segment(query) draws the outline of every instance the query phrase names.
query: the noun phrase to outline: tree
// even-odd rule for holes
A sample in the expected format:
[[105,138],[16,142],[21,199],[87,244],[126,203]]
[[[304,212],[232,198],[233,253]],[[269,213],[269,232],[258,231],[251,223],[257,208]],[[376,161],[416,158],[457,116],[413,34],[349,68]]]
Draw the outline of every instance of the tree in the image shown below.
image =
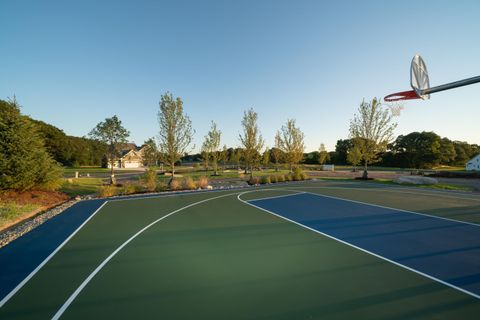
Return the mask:
[[275,164],[275,171],[278,171],[278,166],[281,161],[282,161],[282,157],[283,153],[281,149],[281,139],[280,132],[277,132],[275,136],[275,146],[272,148],[271,153],[273,160]]
[[355,114],[350,123],[350,137],[356,139],[361,152],[364,163],[364,169],[363,178],[368,180],[368,164],[372,163],[378,160],[379,153],[385,151],[389,142],[393,141],[393,134],[397,124],[392,122],[393,115],[391,113],[389,109],[385,109],[377,98],[375,98],[370,102],[362,101],[358,110],[358,114]]
[[318,163],[321,165],[325,164],[325,163],[331,159],[329,159],[330,157],[328,152],[326,149],[324,144],[322,142],[319,149]]
[[353,172],[356,172],[356,166],[360,164],[362,158],[362,154],[359,146],[355,144],[354,144],[352,148],[348,150],[347,157],[347,161],[353,165]]
[[223,162],[222,163],[222,171],[224,171],[226,167],[226,163],[228,162],[229,158],[229,152],[226,145],[224,145],[221,152],[220,153],[219,161]]
[[190,119],[183,111],[183,103],[180,97],[174,99],[172,94],[168,92],[161,96],[161,100],[159,103],[158,119],[159,125],[159,133],[158,140],[160,155],[163,162],[170,166],[171,170],[171,177],[169,184],[173,181],[175,172],[175,164],[186,152],[192,141],[194,132]]
[[153,137],[148,139],[144,142],[142,149],[143,151],[143,161],[145,166],[154,166],[158,165],[159,154],[157,146],[155,141]]
[[254,166],[258,163],[260,155],[260,151],[263,147],[264,141],[260,133],[257,123],[258,118],[258,114],[252,109],[249,110],[244,112],[244,115],[242,120],[243,134],[239,134],[239,139],[243,146],[243,154],[245,162],[245,173],[249,173],[247,172],[250,171],[250,176],[253,177],[253,170]]
[[205,152],[206,156],[211,158],[211,162],[213,170],[213,175],[218,175],[218,162],[220,154],[219,155],[219,150],[221,135],[221,131],[217,129],[216,123],[212,121],[210,130],[204,138],[202,149]]
[[302,131],[295,125],[295,120],[289,119],[285,125],[283,125],[279,133],[280,139],[280,149],[284,152],[285,156],[285,160],[288,165],[289,163],[290,172],[294,171],[293,170],[293,166],[299,163],[302,159],[305,148],[304,143],[304,135]]
[[456,154],[455,147],[452,141],[451,141],[447,138],[442,138],[440,144],[440,163],[447,165],[453,164],[454,161],[456,157]]
[[10,189],[22,191],[39,188],[40,189],[54,189],[58,187],[62,173],[61,168],[46,150],[42,139],[37,130],[37,127],[26,117],[21,115],[20,108],[14,96],[13,100],[7,101],[0,100],[0,189]]
[[264,167],[268,167],[270,163],[270,151],[266,146],[264,153],[263,151],[262,160],[262,164]]
[[242,149],[238,148],[237,148],[232,152],[232,156],[231,161],[233,161],[237,167],[237,170],[240,170],[240,164],[242,156]]
[[338,139],[335,148],[336,156],[335,160],[335,164],[347,164],[347,158],[348,150],[352,148],[353,146],[353,140],[351,139],[340,139],[339,141]]
[[392,147],[400,161],[401,166],[412,168],[430,168],[440,163],[441,159],[440,147],[441,145],[441,138],[433,132],[413,132],[405,136],[401,135],[397,137]]
[[106,118],[104,122],[97,123],[97,125],[89,134],[92,138],[100,141],[106,144],[107,146],[106,156],[111,167],[111,176],[110,183],[115,185],[114,168],[116,159],[120,154],[122,144],[127,143],[127,139],[131,133],[123,127],[121,122],[115,114],[112,118]]

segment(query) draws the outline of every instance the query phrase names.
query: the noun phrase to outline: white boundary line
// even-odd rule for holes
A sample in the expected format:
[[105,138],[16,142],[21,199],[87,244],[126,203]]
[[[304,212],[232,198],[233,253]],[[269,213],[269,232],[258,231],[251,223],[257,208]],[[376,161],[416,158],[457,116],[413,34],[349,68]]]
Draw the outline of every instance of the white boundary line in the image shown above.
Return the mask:
[[342,198],[328,195],[319,194],[311,192],[305,191],[304,193],[306,194],[310,194],[315,196],[329,198],[349,202],[375,207],[392,210],[407,213],[419,215],[428,217],[438,219],[444,220],[457,223],[465,224],[477,227],[480,227],[480,224],[448,218],[439,216],[432,215],[424,213],[417,212],[401,209],[390,207],[374,204],[364,202],[360,201]]
[[[280,191],[296,192],[294,193],[284,195],[274,196],[269,197],[259,198],[248,200],[246,200],[251,202],[253,201],[257,201],[273,199],[287,197],[293,196],[301,194],[307,193],[309,192],[290,190],[283,189]],[[255,190],[258,191],[278,191],[280,190],[264,189],[262,190]]]
[[475,298],[480,299],[480,295],[474,293],[432,276],[392,260],[357,246],[345,241],[332,236],[315,229],[311,228],[300,223],[282,216],[266,209],[262,208],[240,198],[244,194],[251,191],[245,191],[247,192],[240,193],[237,197],[238,200],[248,205],[273,215],[277,217],[295,224],[299,226],[334,240],[346,245],[354,248],[383,260],[384,260],[400,267],[445,285],[462,292]]
[[[480,198],[471,198],[472,194],[454,193],[460,195],[466,195],[464,196],[454,196],[447,191],[427,190],[418,190],[421,191],[428,191],[426,192],[415,192],[415,190],[411,188],[403,187],[392,187],[388,186],[382,187],[382,185],[378,184],[379,187],[346,187],[312,186],[306,186],[302,188],[323,189],[336,189],[343,190],[341,189],[350,190],[375,191],[407,194],[422,195],[426,196],[435,197],[441,196],[443,198],[447,198],[465,200],[469,201],[480,202]],[[358,185],[358,184],[347,182],[342,182],[345,184],[353,184]]]
[[109,202],[106,201],[98,207],[80,226],[71,234],[48,256],[25,278],[9,293],[0,301],[0,308],[14,295],[38,272],[65,244],[89,221]]
[[186,209],[202,203],[220,198],[237,194],[235,192],[222,195],[201,200],[190,204],[175,210],[165,215],[149,224],[140,230],[124,242],[114,251],[101,263],[97,267],[80,285],[65,302],[52,318],[52,320],[59,319],[65,311],[85,287],[104,266],[120,251],[133,240],[145,231],[160,221],[174,214]]

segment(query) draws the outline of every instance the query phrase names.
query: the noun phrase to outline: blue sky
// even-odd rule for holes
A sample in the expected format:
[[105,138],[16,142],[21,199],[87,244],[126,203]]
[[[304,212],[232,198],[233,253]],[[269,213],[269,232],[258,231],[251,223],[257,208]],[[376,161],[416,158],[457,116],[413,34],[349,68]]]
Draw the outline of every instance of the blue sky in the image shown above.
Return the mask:
[[[349,122],[362,100],[409,89],[409,65],[414,54],[420,53],[426,61],[432,86],[480,74],[480,1],[180,1],[31,1],[5,0],[0,2],[0,100],[16,95],[25,113],[63,129],[69,135],[85,136],[99,121],[116,114],[131,133],[131,140],[139,144],[159,131],[156,116],[160,96],[167,90],[184,99],[184,106],[196,129],[195,144],[199,148],[211,121],[216,121],[223,132],[222,143],[237,146],[242,112],[252,106],[259,114],[259,123],[267,145],[272,146],[274,134],[288,118],[294,118],[305,134],[308,151],[316,150],[322,141],[332,151],[337,139],[347,138]],[[397,135],[415,131],[434,131],[442,136],[480,144],[480,84],[433,94],[430,101],[408,101],[398,121]]]

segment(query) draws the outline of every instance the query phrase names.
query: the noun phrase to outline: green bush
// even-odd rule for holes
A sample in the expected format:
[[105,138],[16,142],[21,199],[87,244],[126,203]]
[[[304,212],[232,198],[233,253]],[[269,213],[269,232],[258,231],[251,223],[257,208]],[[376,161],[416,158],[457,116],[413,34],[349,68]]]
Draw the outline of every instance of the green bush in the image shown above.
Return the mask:
[[278,175],[276,176],[277,182],[285,182],[285,176],[283,175]]
[[270,175],[270,179],[271,183],[277,183],[278,180],[276,175],[272,175],[271,177]]
[[301,174],[302,180],[309,180],[310,178],[307,173],[303,172]]
[[143,177],[145,182],[146,188],[147,190],[152,192],[155,191],[157,184],[157,174],[155,169],[151,167],[145,172],[144,177]]
[[158,182],[155,191],[157,192],[161,192],[169,190],[168,189],[168,185],[164,182]]
[[285,174],[284,177],[286,182],[294,180],[293,179],[291,174],[290,174]]
[[125,195],[133,194],[136,193],[136,187],[135,185],[130,183],[125,183],[127,184],[124,184],[121,190],[121,193]]
[[260,183],[263,184],[270,184],[271,182],[270,176],[264,175],[266,176],[262,176],[260,180]]
[[112,185],[104,185],[99,188],[99,196],[102,197],[110,197],[114,195],[115,195],[116,191],[116,187]]

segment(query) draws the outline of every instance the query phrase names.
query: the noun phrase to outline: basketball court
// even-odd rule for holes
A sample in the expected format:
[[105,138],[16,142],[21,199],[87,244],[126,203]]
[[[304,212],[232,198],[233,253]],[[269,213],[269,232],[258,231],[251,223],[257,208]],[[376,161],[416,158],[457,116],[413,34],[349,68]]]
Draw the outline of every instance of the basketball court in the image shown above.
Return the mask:
[[[247,318],[274,319],[319,318],[349,319],[366,317],[370,319],[441,318],[475,319],[480,311],[480,216],[480,199],[469,193],[434,191],[360,183],[313,181],[294,184],[279,184],[264,188],[258,188],[86,201],[51,220],[8,246],[10,253],[0,250],[0,264],[28,264],[29,258],[40,262],[20,277],[13,268],[2,269],[1,318],[29,319],[132,318],[142,314],[150,314],[160,318],[242,319]],[[66,220],[78,227],[69,234],[56,234]],[[49,247],[45,242],[34,244],[40,237],[58,245]],[[16,283],[9,283],[4,279],[16,279]]]

